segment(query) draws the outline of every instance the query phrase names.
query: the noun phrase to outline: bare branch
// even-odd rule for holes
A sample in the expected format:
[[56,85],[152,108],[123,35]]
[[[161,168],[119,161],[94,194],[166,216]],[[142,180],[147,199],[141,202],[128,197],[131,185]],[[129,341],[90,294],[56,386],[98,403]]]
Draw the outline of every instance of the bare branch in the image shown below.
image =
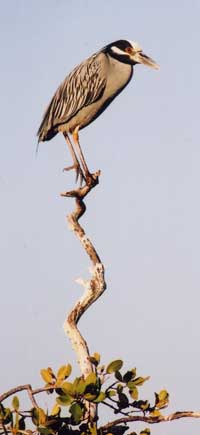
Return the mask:
[[46,392],[54,390],[58,387],[54,386],[49,386],[36,389],[33,390],[31,386],[32,385],[27,384],[25,385],[21,385],[10,390],[4,393],[0,396],[0,403],[4,401],[6,399],[16,393],[19,392],[26,390],[34,407],[38,408],[39,407],[34,397],[34,395],[39,394],[43,392]]
[[12,389],[7,392],[2,394],[0,397],[0,402],[1,402],[12,395],[18,392],[25,390],[27,390],[29,397],[31,402],[34,407],[38,408],[38,405],[34,397],[34,393],[35,394],[30,384],[25,384],[27,385],[21,385]]
[[93,267],[92,272],[92,278],[87,281],[79,280],[85,289],[85,292],[77,302],[68,316],[64,323],[64,330],[71,340],[72,346],[78,358],[78,362],[80,366],[81,373],[85,377],[94,370],[89,359],[89,350],[86,342],[77,327],[77,324],[83,314],[100,296],[104,291],[106,287],[104,276],[104,267],[91,241],[86,235],[84,230],[78,222],[81,216],[85,213],[86,209],[85,203],[83,201],[84,197],[97,185],[100,172],[96,172],[92,177],[86,185],[70,192],[63,193],[62,196],[75,197],[76,205],[75,209],[67,218],[70,228],[79,240],[90,259]]
[[129,414],[127,413],[126,413],[121,410],[120,410],[116,407],[115,407],[109,403],[105,401],[102,402],[102,403],[113,410],[114,410],[115,413],[119,413],[126,416]]
[[102,431],[106,430],[111,429],[111,428],[120,424],[126,424],[130,422],[141,421],[139,422],[144,422],[150,424],[173,421],[174,420],[185,418],[200,418],[200,412],[190,411],[182,411],[180,412],[176,412],[166,416],[162,415],[153,417],[154,416],[139,416],[139,415],[124,417],[117,419],[111,422],[109,422],[103,426],[102,426],[98,429]]
[[70,229],[72,230],[82,245],[92,264],[91,279],[87,281],[79,280],[79,283],[83,285],[85,291],[81,298],[76,303],[64,323],[64,332],[68,335],[78,359],[78,361],[82,375],[85,377],[93,371],[93,367],[89,359],[90,355],[87,344],[77,327],[78,322],[84,313],[101,295],[106,290],[106,285],[104,275],[104,267],[90,239],[87,237],[83,228],[79,223],[79,219],[85,213],[86,209],[85,203],[83,201],[86,195],[98,184],[99,180],[100,170],[96,173],[91,175],[84,186],[72,191],[61,194],[62,196],[69,197],[74,197],[76,205],[74,210],[67,218]]

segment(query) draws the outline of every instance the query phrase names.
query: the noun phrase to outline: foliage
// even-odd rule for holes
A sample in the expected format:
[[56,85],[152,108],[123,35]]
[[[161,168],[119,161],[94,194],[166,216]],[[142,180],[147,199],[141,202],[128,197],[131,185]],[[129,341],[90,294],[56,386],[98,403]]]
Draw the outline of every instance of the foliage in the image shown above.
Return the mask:
[[[169,395],[165,389],[155,394],[155,399],[153,405],[146,399],[140,397],[140,387],[150,378],[138,376],[135,367],[122,373],[123,360],[118,360],[112,361],[106,366],[100,364],[100,355],[96,352],[90,359],[94,370],[84,379],[80,376],[72,380],[71,377],[72,368],[70,364],[61,366],[56,374],[50,367],[41,370],[41,376],[45,383],[44,387],[37,390],[33,390],[29,391],[29,396],[36,405],[27,411],[21,409],[19,398],[14,394],[10,407],[6,407],[1,400],[0,405],[0,425],[1,433],[17,435],[21,434],[30,435],[36,432],[43,435],[63,435],[67,434],[76,435],[82,434],[101,435],[107,434],[122,435],[129,429],[126,422],[119,423],[114,420],[112,425],[107,430],[106,426],[100,428],[98,417],[96,417],[96,421],[91,421],[89,410],[89,404],[95,404],[97,410],[96,415],[98,416],[99,406],[109,407],[115,415],[130,417],[136,414],[139,415],[157,417],[161,416],[161,410],[168,405]],[[42,393],[51,394],[56,399],[53,407],[50,411],[42,408],[36,403],[36,395]],[[147,427],[140,432],[140,435],[150,435],[150,430]],[[136,435],[136,431],[129,434]]]

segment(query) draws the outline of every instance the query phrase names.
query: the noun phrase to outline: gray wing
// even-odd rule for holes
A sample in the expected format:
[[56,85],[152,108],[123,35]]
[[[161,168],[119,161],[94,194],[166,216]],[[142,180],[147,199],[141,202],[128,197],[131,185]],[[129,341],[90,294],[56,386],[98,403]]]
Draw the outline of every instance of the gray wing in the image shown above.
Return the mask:
[[57,133],[57,126],[68,121],[82,108],[91,104],[100,98],[104,91],[106,84],[105,66],[103,60],[105,55],[99,52],[82,63],[72,71],[58,88],[45,113],[37,134],[39,137],[39,142],[50,139]]

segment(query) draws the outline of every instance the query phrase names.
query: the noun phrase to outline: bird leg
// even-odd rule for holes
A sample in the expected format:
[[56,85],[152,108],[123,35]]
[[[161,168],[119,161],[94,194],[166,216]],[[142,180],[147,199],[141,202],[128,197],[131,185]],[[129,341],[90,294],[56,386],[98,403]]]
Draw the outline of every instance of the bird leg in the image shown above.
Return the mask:
[[75,169],[76,173],[76,183],[80,175],[80,182],[81,186],[84,178],[85,179],[83,172],[77,157],[72,144],[68,135],[65,131],[63,134],[67,143],[69,147],[70,152],[73,160],[73,165],[68,167],[66,167],[62,170],[67,171],[74,169]]
[[84,173],[84,177],[86,181],[87,184],[93,184],[93,178],[91,173],[90,173],[84,157],[79,141],[79,135],[78,133],[79,127],[76,127],[72,134],[74,143],[77,149],[78,154],[81,162]]

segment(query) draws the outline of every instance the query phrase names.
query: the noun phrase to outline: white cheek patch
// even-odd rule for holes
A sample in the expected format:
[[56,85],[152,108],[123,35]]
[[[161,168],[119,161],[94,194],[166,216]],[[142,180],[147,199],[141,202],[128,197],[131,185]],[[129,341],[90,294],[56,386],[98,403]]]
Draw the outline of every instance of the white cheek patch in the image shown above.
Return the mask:
[[111,48],[113,52],[119,55],[123,55],[123,56],[127,54],[122,50],[115,46],[112,46]]
[[135,41],[132,41],[128,40],[128,41],[131,45],[132,46],[134,51],[137,52],[142,51],[142,49],[139,44]]

